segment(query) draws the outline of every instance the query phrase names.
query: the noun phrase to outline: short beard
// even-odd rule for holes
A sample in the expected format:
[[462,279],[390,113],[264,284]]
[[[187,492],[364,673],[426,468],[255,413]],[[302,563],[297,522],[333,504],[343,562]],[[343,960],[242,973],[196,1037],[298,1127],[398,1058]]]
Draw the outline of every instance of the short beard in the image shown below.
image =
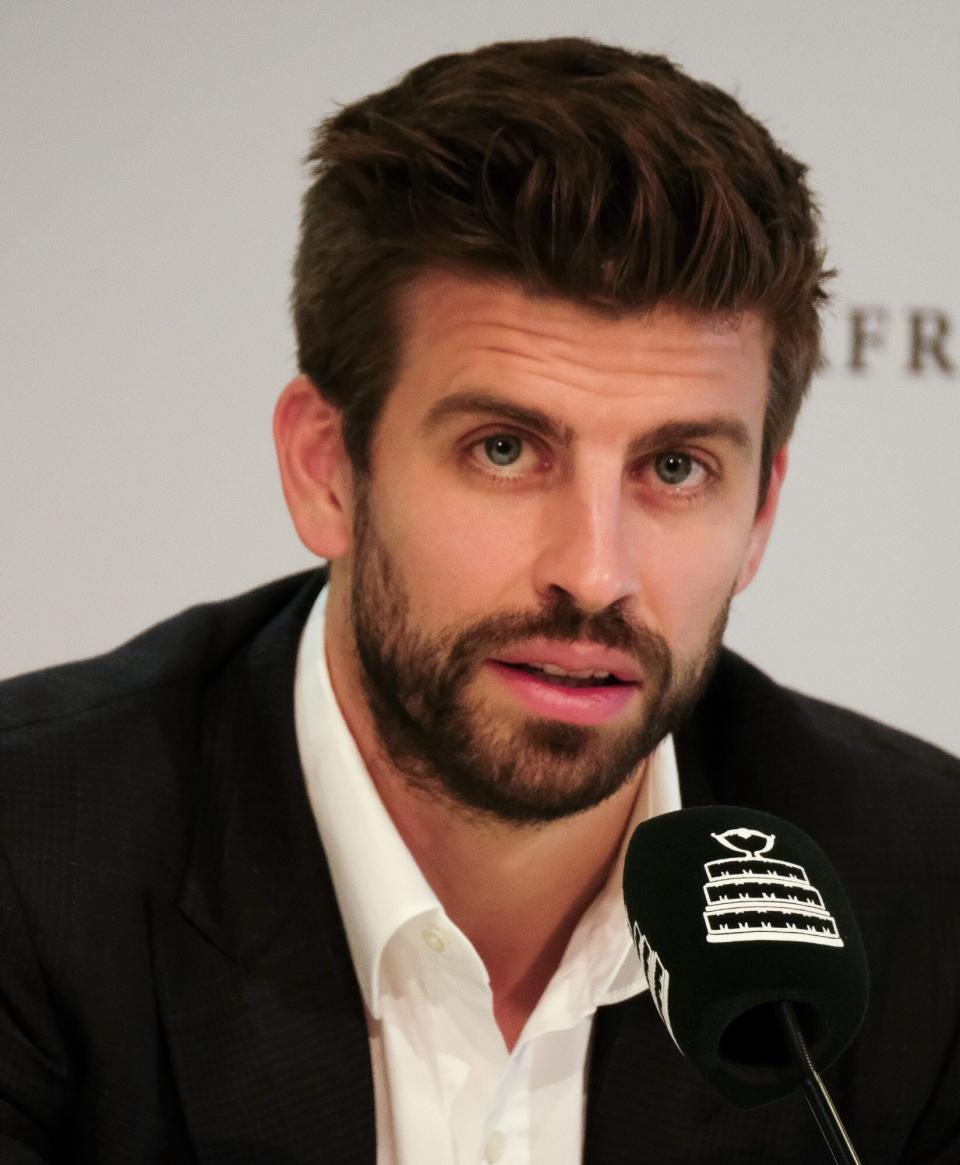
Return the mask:
[[[716,664],[731,601],[720,610],[700,657],[677,670],[664,637],[627,619],[617,603],[594,615],[584,614],[566,592],[559,591],[553,604],[537,613],[500,613],[429,636],[409,629],[410,596],[372,522],[367,489],[360,490],[356,501],[351,596],[351,615],[361,678],[385,759],[403,775],[411,787],[477,817],[513,824],[541,824],[591,809],[621,789],[663,739],[678,728],[698,700]],[[469,703],[465,689],[481,664],[504,646],[533,637],[565,642],[584,641],[628,652],[640,662],[646,708],[636,723],[609,739],[596,728],[530,718],[510,730],[507,719]]]

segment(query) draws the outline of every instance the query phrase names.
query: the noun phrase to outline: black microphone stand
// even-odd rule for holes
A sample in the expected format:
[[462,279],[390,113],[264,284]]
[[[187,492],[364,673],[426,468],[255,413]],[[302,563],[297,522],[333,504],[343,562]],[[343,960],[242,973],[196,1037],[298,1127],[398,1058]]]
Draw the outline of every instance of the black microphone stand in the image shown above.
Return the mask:
[[809,1055],[792,1003],[782,1000],[779,1005],[779,1017],[792,1059],[803,1075],[803,1086],[805,1098],[837,1165],[862,1165],[857,1155],[828,1092]]

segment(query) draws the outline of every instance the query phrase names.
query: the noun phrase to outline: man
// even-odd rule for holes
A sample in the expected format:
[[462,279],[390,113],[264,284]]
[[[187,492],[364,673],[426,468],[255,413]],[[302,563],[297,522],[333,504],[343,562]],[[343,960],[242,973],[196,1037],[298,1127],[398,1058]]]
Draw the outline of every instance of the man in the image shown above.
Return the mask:
[[0,1008],[0,1160],[128,1162],[819,1162],[826,1153],[798,1097],[745,1113],[725,1104],[678,1054],[654,1012],[619,902],[621,851],[635,823],[683,804],[728,801],[782,814],[814,834],[838,869],[860,918],[871,966],[872,1005],[858,1038],[828,1075],[839,1107],[866,1162],[960,1161],[957,878],[958,765],[941,752],[856,716],[785,691],[720,646],[730,600],[756,573],[776,512],[791,428],[818,358],[823,258],[803,170],[728,95],[689,79],[665,60],[575,39],[497,45],[424,63],[390,89],[343,109],[318,131],[292,295],[302,370],[279,398],[274,427],[285,496],[300,536],[330,571],[279,582],[228,603],[191,610],[103,658],[15,680],[4,688]]

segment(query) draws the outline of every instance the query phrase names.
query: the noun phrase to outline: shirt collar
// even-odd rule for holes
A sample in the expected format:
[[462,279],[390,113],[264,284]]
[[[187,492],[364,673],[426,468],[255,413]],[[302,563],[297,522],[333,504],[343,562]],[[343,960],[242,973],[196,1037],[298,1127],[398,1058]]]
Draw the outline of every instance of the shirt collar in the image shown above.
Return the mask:
[[[646,989],[647,985],[641,962],[637,956],[626,915],[622,889],[624,862],[627,848],[637,826],[647,819],[681,808],[679,781],[673,738],[668,735],[650,757],[648,770],[642,783],[619,852],[603,889],[584,915],[583,949],[611,951],[611,956],[592,984],[593,1005],[598,1006],[619,1002]],[[574,944],[580,942],[581,928],[577,928],[571,940],[569,954],[577,955]]]
[[305,626],[298,656],[295,683],[295,724],[307,790],[326,856],[360,987],[369,1012],[378,1015],[379,965],[382,952],[392,935],[410,919],[439,908],[439,901],[405,846],[375,788],[334,695],[323,645],[327,590],[321,590]]
[[[412,920],[424,916],[445,917],[441,903],[418,867],[382,803],[337,702],[330,679],[324,644],[327,587],[321,591],[306,623],[298,652],[294,696],[296,733],[308,796],[324,847],[357,978],[369,1013],[379,1017],[380,967],[387,943]],[[672,737],[667,737],[651,757],[621,849],[604,887],[579,922],[547,994],[558,1006],[586,1013],[603,1004],[618,1002],[647,988],[642,966],[634,954],[622,900],[622,868],[626,848],[635,826],[649,817],[680,807],[679,784]]]

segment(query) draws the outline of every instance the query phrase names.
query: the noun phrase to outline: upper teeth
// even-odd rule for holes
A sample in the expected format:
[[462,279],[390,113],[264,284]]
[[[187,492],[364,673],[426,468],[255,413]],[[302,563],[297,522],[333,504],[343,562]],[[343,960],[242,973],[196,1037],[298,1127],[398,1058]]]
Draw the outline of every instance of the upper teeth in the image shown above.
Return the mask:
[[529,666],[539,669],[550,675],[563,676],[574,678],[608,678],[610,674],[607,670],[591,669],[570,670],[548,663],[531,663]]

